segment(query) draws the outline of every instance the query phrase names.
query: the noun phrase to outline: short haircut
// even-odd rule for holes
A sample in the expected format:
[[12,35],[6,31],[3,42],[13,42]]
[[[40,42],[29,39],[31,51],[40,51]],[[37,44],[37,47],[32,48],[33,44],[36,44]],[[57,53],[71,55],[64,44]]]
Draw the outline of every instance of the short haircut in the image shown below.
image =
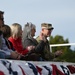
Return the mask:
[[4,24],[0,29],[2,31],[4,39],[5,38],[7,38],[11,36],[11,30],[9,26]]

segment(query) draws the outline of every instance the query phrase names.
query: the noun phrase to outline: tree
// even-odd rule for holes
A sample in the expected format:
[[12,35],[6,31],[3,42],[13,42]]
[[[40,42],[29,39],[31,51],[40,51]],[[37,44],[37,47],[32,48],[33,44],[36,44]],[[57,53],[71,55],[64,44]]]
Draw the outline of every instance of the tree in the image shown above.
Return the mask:
[[[69,43],[69,40],[68,39],[64,39],[63,36],[59,35],[54,36],[56,37],[50,36],[49,41],[50,45],[53,44],[62,44]],[[53,52],[58,51],[56,50],[61,50],[61,49],[65,51],[66,51],[71,48],[69,47],[71,46],[60,46],[58,47],[54,47],[52,48]]]
[[[75,51],[70,49],[71,46],[60,46],[56,47],[53,47],[52,50],[53,53],[57,51],[58,50],[62,50],[63,54],[61,56],[57,57],[57,60],[60,61],[73,62],[75,62],[75,57],[74,59],[75,55]],[[55,37],[51,36],[49,37],[49,41],[50,45],[53,44],[62,44],[69,43],[68,37],[67,39],[62,38],[64,37],[60,35],[58,35],[54,36]]]

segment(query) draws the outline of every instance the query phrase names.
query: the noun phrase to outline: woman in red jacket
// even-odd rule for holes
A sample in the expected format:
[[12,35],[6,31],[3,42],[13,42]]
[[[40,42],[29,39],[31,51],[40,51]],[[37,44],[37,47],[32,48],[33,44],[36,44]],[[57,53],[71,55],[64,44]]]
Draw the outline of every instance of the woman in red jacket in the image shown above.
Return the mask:
[[33,50],[34,46],[30,46],[25,49],[23,49],[22,42],[22,28],[20,24],[16,23],[15,23],[10,26],[11,30],[11,36],[9,37],[9,41],[14,45],[12,46],[16,49],[14,50],[18,50],[16,51],[23,55],[26,55],[29,51]]

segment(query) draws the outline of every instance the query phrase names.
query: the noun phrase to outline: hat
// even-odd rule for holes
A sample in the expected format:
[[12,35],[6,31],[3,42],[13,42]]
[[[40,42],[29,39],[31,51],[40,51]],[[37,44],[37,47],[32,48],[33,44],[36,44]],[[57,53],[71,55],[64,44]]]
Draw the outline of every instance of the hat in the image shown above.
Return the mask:
[[42,23],[41,26],[42,28],[49,29],[54,29],[52,26],[52,24],[46,23]]

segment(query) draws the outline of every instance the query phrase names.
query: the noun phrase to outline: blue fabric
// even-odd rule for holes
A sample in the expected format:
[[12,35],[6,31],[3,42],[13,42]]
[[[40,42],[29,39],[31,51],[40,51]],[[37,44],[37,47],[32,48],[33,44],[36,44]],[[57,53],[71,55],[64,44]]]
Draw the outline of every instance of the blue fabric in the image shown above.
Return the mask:
[[5,55],[6,57],[5,53],[1,52],[0,53],[0,59],[5,59]]

